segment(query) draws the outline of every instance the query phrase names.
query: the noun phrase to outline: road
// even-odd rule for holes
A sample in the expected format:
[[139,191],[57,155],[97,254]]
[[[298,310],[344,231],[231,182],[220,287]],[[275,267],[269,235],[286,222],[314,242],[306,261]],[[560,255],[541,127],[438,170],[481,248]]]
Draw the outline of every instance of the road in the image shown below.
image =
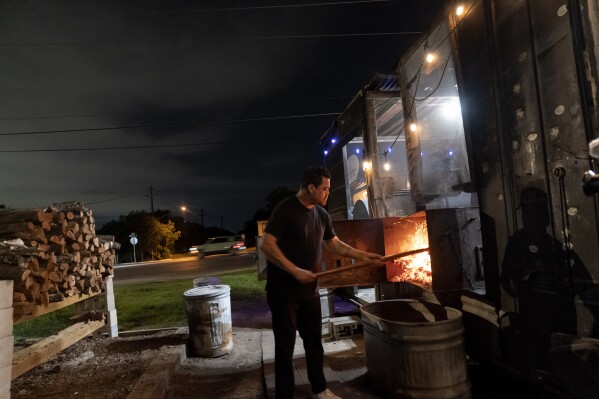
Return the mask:
[[221,272],[252,268],[256,267],[255,253],[248,253],[235,256],[221,255],[215,255],[200,259],[196,256],[185,257],[177,259],[123,264],[115,265],[114,274],[114,284],[133,283],[141,283],[177,279],[201,277],[214,275]]

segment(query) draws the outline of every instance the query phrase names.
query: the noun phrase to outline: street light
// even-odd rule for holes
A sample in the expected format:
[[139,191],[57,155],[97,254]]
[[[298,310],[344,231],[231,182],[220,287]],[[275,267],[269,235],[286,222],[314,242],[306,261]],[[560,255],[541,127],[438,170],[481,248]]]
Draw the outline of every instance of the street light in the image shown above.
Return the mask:
[[185,213],[187,210],[188,209],[184,206],[181,206],[180,209],[181,209],[184,221],[186,221],[185,214]]

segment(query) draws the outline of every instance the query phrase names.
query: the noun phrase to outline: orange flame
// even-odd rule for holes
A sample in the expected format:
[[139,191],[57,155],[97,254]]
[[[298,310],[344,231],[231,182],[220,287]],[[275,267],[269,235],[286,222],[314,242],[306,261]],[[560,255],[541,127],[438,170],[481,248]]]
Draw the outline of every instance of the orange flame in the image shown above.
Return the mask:
[[[387,277],[388,281],[397,282],[408,282],[413,283],[428,289],[432,287],[432,273],[430,256],[428,251],[417,254],[401,258],[394,260],[393,264],[387,266]],[[409,244],[409,247],[415,249],[428,247],[428,235],[426,222],[417,224],[413,234],[405,239]]]

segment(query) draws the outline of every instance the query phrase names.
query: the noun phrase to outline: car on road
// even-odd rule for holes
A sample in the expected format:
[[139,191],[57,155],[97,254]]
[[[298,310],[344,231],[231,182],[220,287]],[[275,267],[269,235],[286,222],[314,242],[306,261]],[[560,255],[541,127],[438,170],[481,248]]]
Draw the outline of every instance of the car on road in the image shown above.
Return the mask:
[[223,236],[210,238],[203,244],[196,247],[200,259],[205,257],[206,255],[217,254],[224,254],[235,255],[241,250],[246,249],[246,247],[243,238],[239,234],[234,236]]

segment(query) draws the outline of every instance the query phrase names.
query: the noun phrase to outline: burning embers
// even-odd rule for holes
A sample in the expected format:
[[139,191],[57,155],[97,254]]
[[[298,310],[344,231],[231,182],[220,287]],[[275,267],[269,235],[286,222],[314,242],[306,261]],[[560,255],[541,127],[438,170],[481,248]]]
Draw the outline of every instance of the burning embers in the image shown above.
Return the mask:
[[[409,282],[420,286],[429,290],[432,286],[432,278],[431,259],[428,251],[397,259],[391,264],[387,264],[387,280],[391,282]],[[420,248],[426,248],[429,246],[427,225],[426,221],[421,222],[413,222],[416,226],[412,233],[402,239],[411,244],[409,246],[415,249]]]

